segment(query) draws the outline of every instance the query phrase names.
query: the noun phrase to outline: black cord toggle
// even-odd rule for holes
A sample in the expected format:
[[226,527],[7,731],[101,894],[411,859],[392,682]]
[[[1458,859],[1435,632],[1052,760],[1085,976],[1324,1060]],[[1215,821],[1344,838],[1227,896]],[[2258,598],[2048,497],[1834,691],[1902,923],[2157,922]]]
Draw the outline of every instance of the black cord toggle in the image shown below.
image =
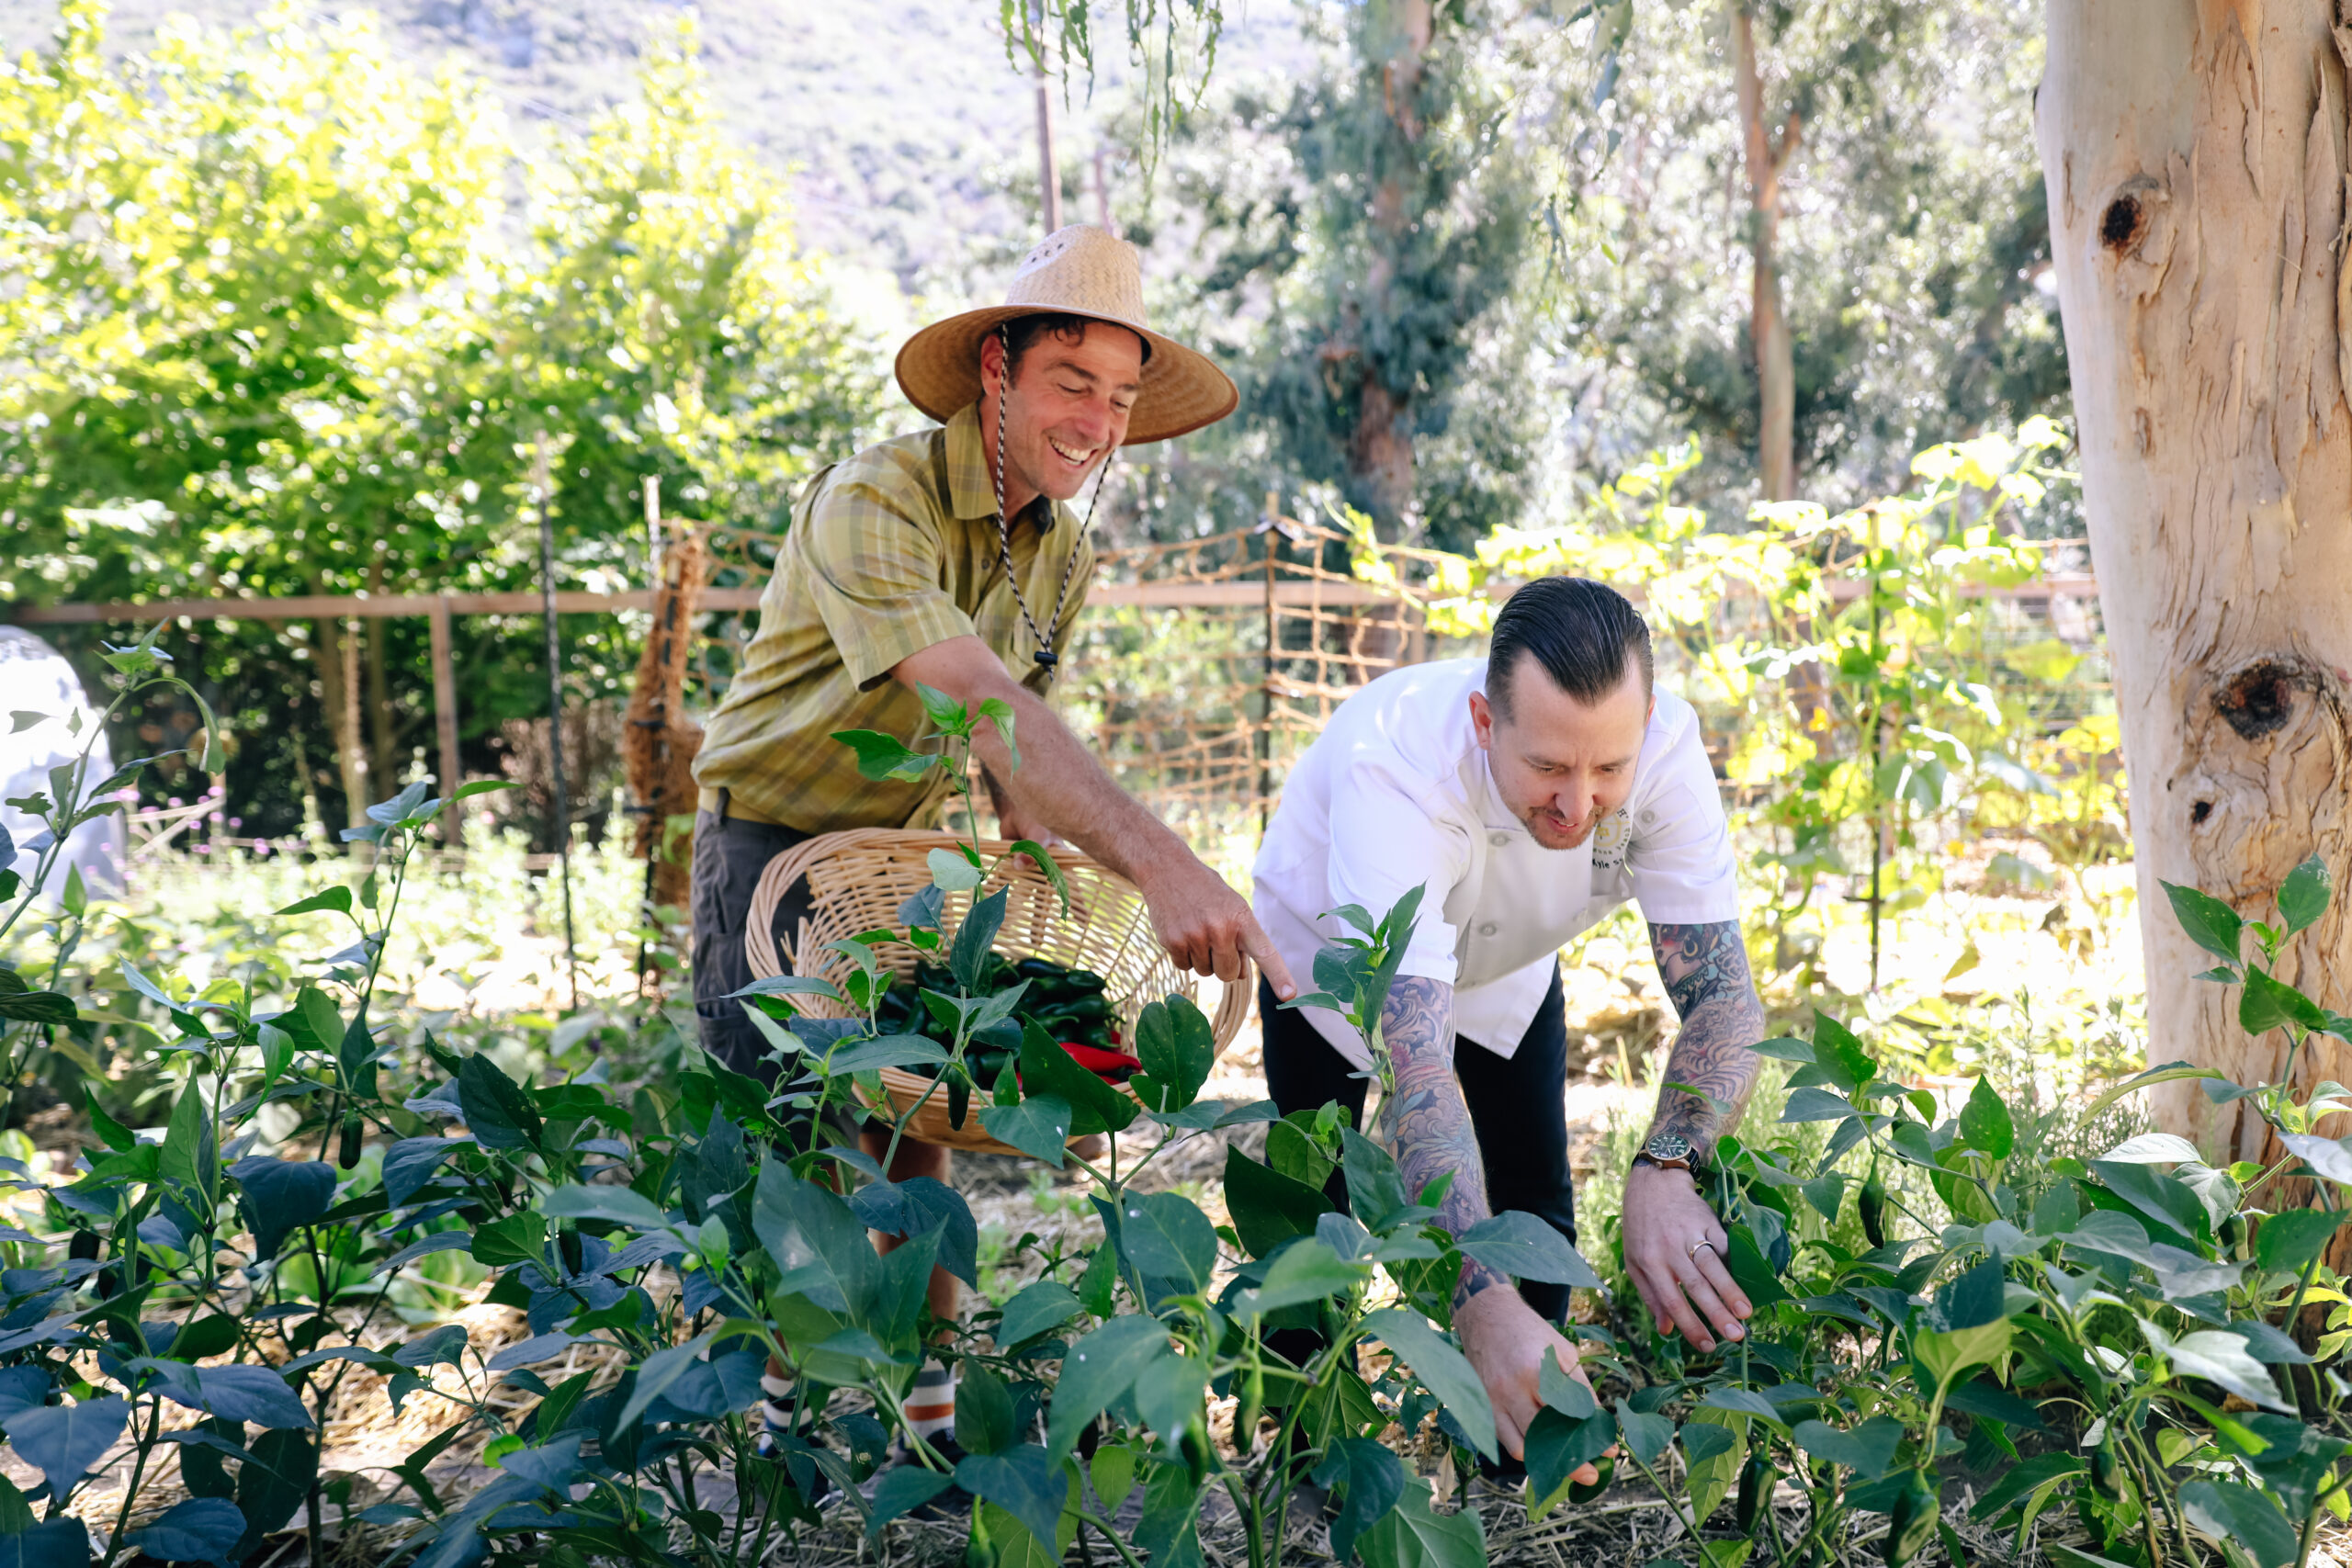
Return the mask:
[[1035,651],[1033,656],[1036,663],[1045,669],[1051,670],[1058,664],[1058,657],[1053,650],[1041,649]]

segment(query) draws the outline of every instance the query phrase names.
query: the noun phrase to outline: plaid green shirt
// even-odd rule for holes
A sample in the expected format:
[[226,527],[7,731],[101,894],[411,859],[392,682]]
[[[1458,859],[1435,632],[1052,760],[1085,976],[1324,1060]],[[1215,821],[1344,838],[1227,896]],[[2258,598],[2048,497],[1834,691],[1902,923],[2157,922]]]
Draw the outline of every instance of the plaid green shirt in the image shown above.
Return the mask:
[[[974,403],[939,428],[883,442],[813,477],[797,501],[743,666],[708,724],[694,769],[699,785],[728,790],[748,808],[809,833],[919,824],[948,790],[937,772],[919,783],[869,782],[859,775],[852,753],[830,735],[849,728],[876,729],[918,745],[933,733],[915,694],[889,677],[900,660],[948,638],[977,634],[1023,682],[1043,694],[1047,681],[1001,565],[994,494]],[[1080,549],[1055,647],[1066,654],[1096,562],[1072,511],[1040,498],[1012,525],[1012,567],[1041,626],[1051,616],[1070,551]]]

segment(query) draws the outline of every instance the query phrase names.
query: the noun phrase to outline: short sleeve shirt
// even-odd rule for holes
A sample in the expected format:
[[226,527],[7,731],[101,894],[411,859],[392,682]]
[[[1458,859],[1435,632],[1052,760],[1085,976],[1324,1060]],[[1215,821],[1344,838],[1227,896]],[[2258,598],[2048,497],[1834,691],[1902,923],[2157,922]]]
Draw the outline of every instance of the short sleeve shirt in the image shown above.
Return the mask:
[[[1255,913],[1295,976],[1311,975],[1315,951],[1348,930],[1325,913],[1352,903],[1378,917],[1416,886],[1425,886],[1419,920],[1398,972],[1453,985],[1456,1036],[1508,1058],[1516,1051],[1547,990],[1557,949],[1629,900],[1654,924],[1714,923],[1738,919],[1736,863],[1719,790],[1690,705],[1658,691],[1627,800],[1573,851],[1542,847],[1502,804],[1473,727],[1467,698],[1486,686],[1486,660],[1457,660],[1409,667],[1381,677],[1344,702],[1291,774],[1254,867]],[[1306,1016],[1359,1069],[1369,1066],[1367,1050],[1339,1013],[1309,1009]]]
[[[848,749],[830,737],[842,729],[874,729],[918,745],[934,734],[915,694],[889,677],[895,665],[922,649],[958,637],[978,635],[1023,683],[1043,694],[1048,682],[1003,566],[993,488],[974,404],[940,427],[881,443],[815,476],[797,502],[742,667],[707,726],[694,768],[699,785],[726,789],[748,808],[808,833],[918,824],[949,788],[937,772],[917,783],[865,780]],[[1011,526],[1012,568],[1041,627],[1050,622],[1067,574],[1069,594],[1054,634],[1055,652],[1066,654],[1096,562],[1073,511],[1039,498]]]

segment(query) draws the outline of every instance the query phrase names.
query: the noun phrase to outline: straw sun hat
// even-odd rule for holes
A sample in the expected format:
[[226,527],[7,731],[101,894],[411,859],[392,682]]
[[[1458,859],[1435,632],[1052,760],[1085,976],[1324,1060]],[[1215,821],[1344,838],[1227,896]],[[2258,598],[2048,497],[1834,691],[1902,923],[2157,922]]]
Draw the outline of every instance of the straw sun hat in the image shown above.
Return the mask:
[[1207,357],[1148,328],[1143,302],[1139,264],[1135,247],[1097,227],[1083,224],[1063,227],[1028,254],[1015,272],[1003,306],[967,311],[925,327],[908,340],[896,357],[898,383],[916,407],[942,423],[981,395],[980,352],[983,340],[1002,322],[1038,313],[1063,313],[1110,322],[1134,331],[1151,345],[1124,444],[1151,443],[1186,434],[1227,416],[1238,404],[1236,386]]

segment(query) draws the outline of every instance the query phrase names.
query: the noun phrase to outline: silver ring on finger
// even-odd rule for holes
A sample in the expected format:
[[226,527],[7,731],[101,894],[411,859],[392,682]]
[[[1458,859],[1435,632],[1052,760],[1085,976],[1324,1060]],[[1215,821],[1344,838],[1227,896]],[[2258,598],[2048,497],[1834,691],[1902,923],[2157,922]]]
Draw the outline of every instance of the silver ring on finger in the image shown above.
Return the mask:
[[1695,1265],[1697,1252],[1703,1248],[1713,1253],[1716,1250],[1711,1241],[1702,1239],[1694,1243],[1685,1250],[1687,1255]]

